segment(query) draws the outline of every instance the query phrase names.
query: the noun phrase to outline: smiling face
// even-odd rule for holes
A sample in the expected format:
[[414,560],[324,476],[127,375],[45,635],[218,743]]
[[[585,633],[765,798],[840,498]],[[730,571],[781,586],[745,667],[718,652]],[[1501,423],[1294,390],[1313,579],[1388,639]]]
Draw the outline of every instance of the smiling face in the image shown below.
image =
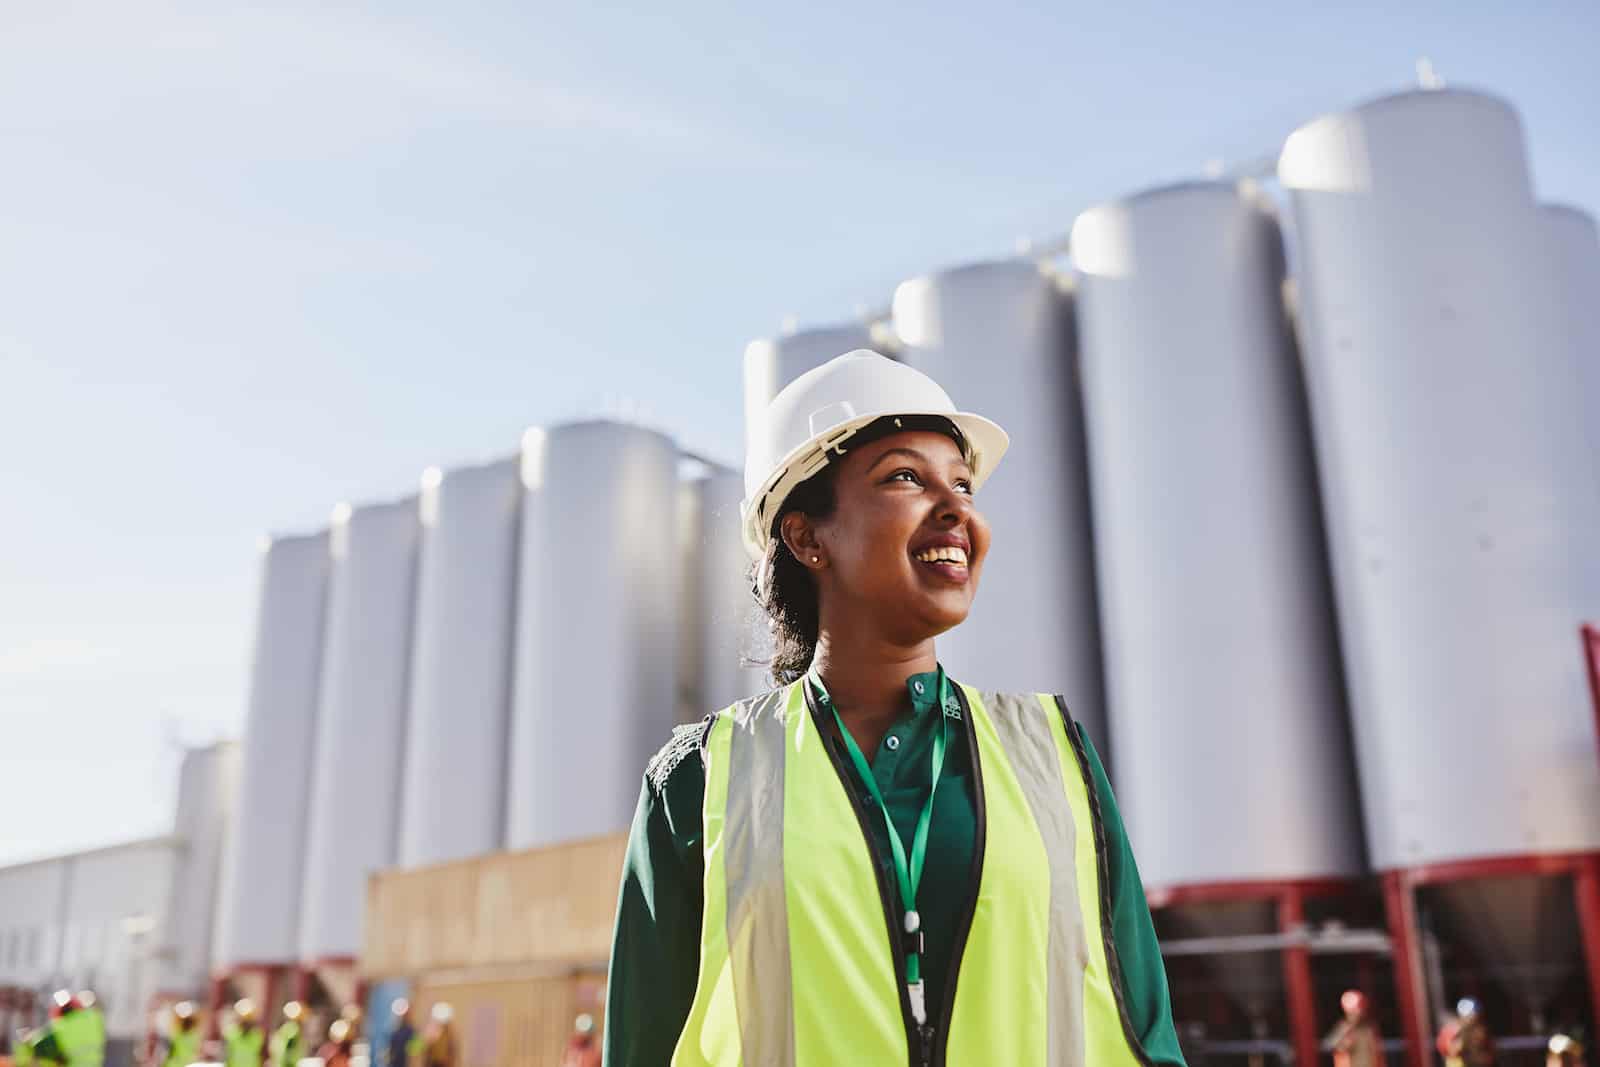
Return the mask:
[[818,579],[823,623],[831,617],[870,620],[885,638],[908,646],[931,638],[961,623],[970,611],[990,539],[989,526],[974,505],[971,487],[972,473],[960,448],[949,436],[934,432],[905,432],[887,436],[847,451],[834,472],[835,507],[826,518],[816,519],[794,511],[784,517],[782,532],[790,548]]

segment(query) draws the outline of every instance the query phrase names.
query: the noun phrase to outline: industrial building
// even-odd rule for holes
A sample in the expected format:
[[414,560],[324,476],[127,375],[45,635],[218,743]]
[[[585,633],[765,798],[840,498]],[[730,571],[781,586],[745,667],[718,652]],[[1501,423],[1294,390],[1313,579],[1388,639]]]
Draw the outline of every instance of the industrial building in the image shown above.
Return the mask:
[[[1367,990],[1397,1063],[1431,1063],[1432,1035],[1455,996],[1479,998],[1508,1062],[1533,1062],[1553,1026],[1600,1028],[1600,632],[1600,470],[1600,239],[1589,216],[1536,199],[1517,113],[1501,99],[1433,88],[1393,95],[1306,123],[1286,139],[1274,173],[1148,189],[1085,211],[1047,254],[960,266],[903,282],[876,316],[753,342],[743,358],[747,422],[789,380],[839,353],[866,346],[919,367],[1013,434],[1009,462],[980,496],[996,540],[973,617],[940,641],[941,661],[963,682],[1062,692],[1107,759],[1161,935],[1179,1024],[1192,1063],[1317,1063],[1343,988]],[[741,478],[653,429],[610,420],[537,427],[488,463],[425,471],[414,497],[335,510],[329,528],[265,544],[242,766],[212,959],[213,1004],[245,992],[272,1006],[292,995],[331,1005],[367,995],[374,1023],[392,996],[452,1000],[465,1021],[467,1067],[553,1064],[573,1012],[600,1009],[617,870],[644,763],[675,725],[766,687],[737,519]]]
[[180,999],[198,999],[208,987],[213,957],[212,934],[224,840],[229,827],[239,761],[239,745],[224,743],[186,752],[180,768],[175,822],[170,834],[0,868],[0,1033],[39,1024],[55,989],[93,990],[107,1015],[107,1067],[128,1067],[139,1041],[147,1034],[151,1012]]

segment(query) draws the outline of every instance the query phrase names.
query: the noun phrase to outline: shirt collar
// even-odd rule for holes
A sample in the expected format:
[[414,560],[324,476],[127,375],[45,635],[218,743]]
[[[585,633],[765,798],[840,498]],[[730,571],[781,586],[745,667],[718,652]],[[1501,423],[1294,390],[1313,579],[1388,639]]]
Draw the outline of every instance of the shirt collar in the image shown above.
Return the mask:
[[[954,684],[950,682],[942,666],[938,665],[934,672],[924,672],[913,674],[906,679],[906,685],[914,718],[942,703],[944,714],[953,719],[961,719],[960,703],[954,692]],[[814,670],[807,670],[806,680],[816,694],[826,706],[832,703],[823,682]]]

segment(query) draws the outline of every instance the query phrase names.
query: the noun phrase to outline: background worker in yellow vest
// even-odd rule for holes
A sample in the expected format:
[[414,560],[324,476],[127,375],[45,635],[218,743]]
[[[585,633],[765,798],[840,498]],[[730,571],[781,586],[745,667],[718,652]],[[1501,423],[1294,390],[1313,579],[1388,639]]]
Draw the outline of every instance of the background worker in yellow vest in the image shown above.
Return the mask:
[[202,1031],[199,1025],[194,1004],[184,1000],[174,1005],[170,1014],[166,1036],[164,1053],[160,1061],[161,1067],[186,1067],[201,1060]]
[[15,1044],[12,1056],[13,1067],[30,1067],[34,1064],[65,1064],[65,1057],[58,1045],[50,1026],[45,1026],[26,1033]]
[[223,1030],[225,1067],[262,1067],[265,1058],[266,1044],[264,1032],[259,1024],[255,1005],[249,998],[242,998],[234,1004],[232,1021]]
[[1131,1067],[1135,1064],[1182,1064],[1158,947],[1134,862],[1099,758],[1058,697],[981,692],[946,676],[935,654],[935,638],[968,617],[991,539],[978,494],[1010,443],[998,425],[957,408],[940,386],[914,369],[865,350],[846,354],[798,378],[778,394],[750,435],[741,523],[774,642],[772,690],[681,729],[649,765],[628,846],[608,986],[605,1064],[686,1067],[830,1067],[841,1064],[971,1067]]
[[269,1061],[272,1067],[295,1067],[303,1055],[304,1041],[302,1032],[303,1006],[299,1001],[291,1000],[284,1004],[282,1011],[283,1020],[273,1033],[269,1046]]
[[90,994],[88,1005],[65,989],[54,993],[50,1028],[63,1063],[68,1067],[101,1067],[104,1060],[106,1036],[103,1017]]

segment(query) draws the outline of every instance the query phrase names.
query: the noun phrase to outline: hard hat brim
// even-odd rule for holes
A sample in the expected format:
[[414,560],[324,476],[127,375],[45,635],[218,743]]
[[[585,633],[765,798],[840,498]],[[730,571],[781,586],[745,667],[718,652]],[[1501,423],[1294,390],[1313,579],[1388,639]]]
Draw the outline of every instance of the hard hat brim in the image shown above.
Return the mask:
[[829,451],[836,449],[862,428],[882,418],[930,416],[951,420],[967,440],[971,452],[972,488],[976,492],[990,477],[1009,447],[1009,435],[995,422],[975,413],[919,410],[898,410],[890,412],[875,412],[855,417],[814,436],[794,449],[780,462],[759,491],[744,501],[741,508],[743,543],[751,558],[759,560],[765,554],[771,535],[771,523],[792,490],[819,472],[829,463]]

